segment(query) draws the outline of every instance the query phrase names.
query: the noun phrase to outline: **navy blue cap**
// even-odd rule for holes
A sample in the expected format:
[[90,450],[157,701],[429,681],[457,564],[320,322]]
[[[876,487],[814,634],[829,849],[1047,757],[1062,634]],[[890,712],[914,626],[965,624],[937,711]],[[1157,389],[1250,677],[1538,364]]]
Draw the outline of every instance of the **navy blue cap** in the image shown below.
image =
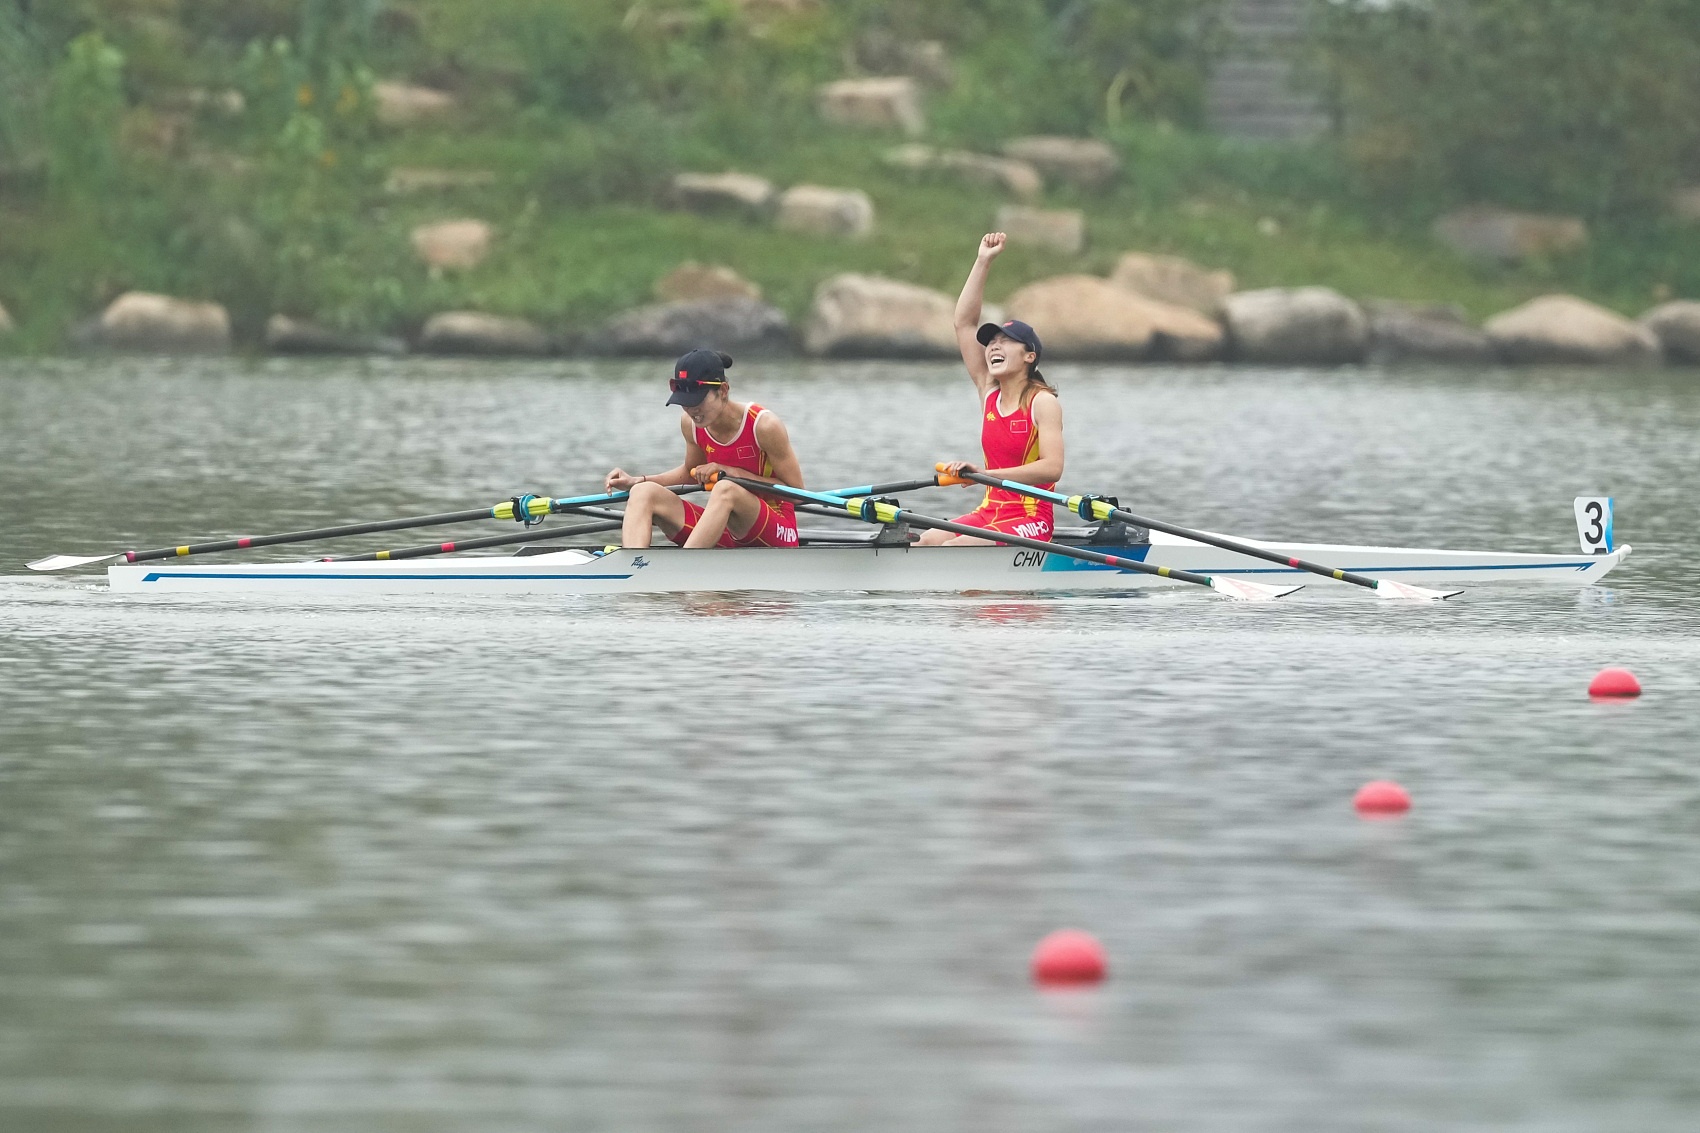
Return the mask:
[[707,349],[695,349],[681,356],[674,364],[670,387],[672,393],[666,404],[693,407],[702,403],[712,388],[726,386],[725,369],[733,365],[733,359],[727,354]]
[[977,332],[977,340],[983,345],[987,345],[997,334],[1002,334],[1025,345],[1035,356],[1035,365],[1042,356],[1042,344],[1034,328],[1028,323],[1018,320],[1010,320],[1001,324],[989,323],[983,324]]

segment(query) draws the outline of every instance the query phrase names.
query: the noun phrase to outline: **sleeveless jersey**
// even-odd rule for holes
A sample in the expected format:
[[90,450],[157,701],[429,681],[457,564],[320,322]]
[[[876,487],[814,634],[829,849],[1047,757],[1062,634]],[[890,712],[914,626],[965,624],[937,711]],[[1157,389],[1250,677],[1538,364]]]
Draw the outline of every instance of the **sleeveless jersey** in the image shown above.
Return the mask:
[[[1039,437],[1031,411],[1032,400],[1042,394],[1038,390],[1006,417],[999,412],[1000,390],[995,384],[985,400],[982,427],[983,468],[989,469],[1008,469],[1031,463],[1039,458]],[[982,511],[994,509],[1000,517],[1022,517],[1042,520],[1048,528],[1052,521],[1052,504],[1002,488],[988,488],[981,506]],[[1055,484],[1040,484],[1041,488],[1052,490]]]
[[[750,472],[771,479],[774,475],[773,464],[759,444],[756,435],[756,423],[764,408],[754,403],[747,406],[742,426],[734,438],[724,443],[717,440],[702,426],[693,426],[693,440],[703,452],[707,461]],[[795,525],[793,502],[764,496],[766,502]]]

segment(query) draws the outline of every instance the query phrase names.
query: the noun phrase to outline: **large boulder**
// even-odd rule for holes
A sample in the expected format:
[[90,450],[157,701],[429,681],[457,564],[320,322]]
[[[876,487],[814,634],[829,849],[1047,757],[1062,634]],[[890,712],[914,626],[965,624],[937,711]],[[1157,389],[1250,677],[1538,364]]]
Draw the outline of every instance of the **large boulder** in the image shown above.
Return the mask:
[[937,40],[917,40],[895,34],[887,29],[874,27],[859,36],[854,47],[856,63],[863,69],[874,74],[912,76],[926,86],[938,89],[949,89],[955,82],[955,72],[945,44]]
[[838,80],[822,85],[817,92],[817,106],[822,117],[835,124],[862,127],[899,129],[911,135],[918,135],[925,130],[925,117],[922,111],[919,90],[914,79],[904,76]]
[[373,85],[376,118],[383,125],[399,127],[424,123],[442,119],[452,114],[457,108],[457,99],[450,93],[432,88],[394,81],[380,81]]
[[1024,201],[1035,201],[1043,194],[1043,180],[1038,171],[1027,162],[957,150],[942,150],[920,143],[910,143],[887,151],[884,158],[889,167],[914,173],[940,172],[967,182],[1001,189]]
[[1362,361],[1368,344],[1368,321],[1359,306],[1327,287],[1306,287],[1293,289],[1276,288],[1234,293],[1223,302],[1233,356],[1244,361],[1279,364],[1338,364]]
[[418,226],[411,232],[411,242],[417,256],[432,269],[468,269],[478,266],[489,255],[494,229],[485,221],[473,219],[460,219]]
[[1537,298],[1488,320],[1484,327],[1500,359],[1514,363],[1647,364],[1660,360],[1660,342],[1652,330],[1604,308],[1570,295],[1550,295]]
[[230,321],[226,309],[218,303],[189,301],[153,293],[129,292],[120,296],[105,309],[92,328],[92,339],[96,344],[114,349],[154,353],[214,353],[228,350],[231,343]]
[[1150,299],[1191,309],[1212,318],[1219,317],[1223,302],[1235,289],[1235,278],[1231,272],[1207,270],[1182,257],[1130,252],[1120,257],[1110,277],[1112,283]]
[[672,185],[672,197],[677,208],[704,215],[734,215],[753,220],[765,220],[771,213],[776,197],[775,186],[766,179],[755,175],[734,172],[716,173],[694,173],[688,172],[675,175]]
[[422,351],[435,354],[466,355],[503,355],[536,356],[552,353],[553,344],[548,334],[527,320],[472,311],[450,311],[432,315],[423,326],[418,345]]
[[708,265],[686,260],[656,282],[654,289],[655,298],[663,302],[677,302],[742,298],[758,300],[762,297],[761,288],[732,269],[721,265]]
[[600,330],[598,347],[615,354],[673,356],[704,346],[736,353],[770,353],[788,351],[793,345],[791,326],[781,310],[748,297],[738,297],[654,304],[619,313]]
[[1195,311],[1143,297],[1094,275],[1067,275],[1039,281],[1015,291],[1006,304],[1008,316],[1031,323],[1041,336],[1047,358],[1133,360],[1160,358],[1197,362],[1221,356],[1225,336],[1219,324]]
[[1641,317],[1640,323],[1653,332],[1661,344],[1665,357],[1672,362],[1687,364],[1700,364],[1700,301],[1673,301],[1655,308]]
[[1085,225],[1083,212],[1074,209],[1048,210],[1010,204],[999,209],[994,222],[996,229],[1004,232],[1012,245],[1035,247],[1075,255],[1082,251],[1085,243]]
[[1509,263],[1564,254],[1579,249],[1587,243],[1588,233],[1584,222],[1576,217],[1528,213],[1485,206],[1472,206],[1449,213],[1434,221],[1433,234],[1444,244],[1465,257],[1481,261]]
[[954,358],[959,354],[954,327],[955,300],[942,292],[878,276],[849,273],[833,276],[818,286],[804,333],[804,349],[815,355],[932,358]]
[[805,185],[794,186],[780,195],[775,223],[781,230],[812,235],[863,239],[872,234],[875,217],[872,201],[862,190]]
[[268,351],[279,354],[314,354],[399,355],[405,353],[407,345],[400,339],[388,336],[344,332],[281,314],[274,314],[269,318],[265,328],[264,343]]
[[1091,189],[1106,187],[1118,176],[1121,168],[1120,158],[1110,146],[1098,139],[1055,136],[1029,136],[1010,140],[1003,147],[1006,156],[1029,163],[1049,178]]
[[1459,364],[1484,363],[1494,359],[1494,351],[1486,333],[1468,323],[1461,309],[1451,305],[1437,304],[1424,305],[1382,300],[1365,304],[1370,330],[1370,357],[1379,362],[1442,362]]

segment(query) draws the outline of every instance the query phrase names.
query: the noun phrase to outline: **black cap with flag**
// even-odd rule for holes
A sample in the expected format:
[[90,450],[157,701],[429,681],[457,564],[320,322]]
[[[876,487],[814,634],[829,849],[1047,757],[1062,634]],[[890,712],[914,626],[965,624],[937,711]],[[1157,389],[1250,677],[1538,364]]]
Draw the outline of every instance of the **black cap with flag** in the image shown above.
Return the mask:
[[713,388],[726,386],[725,370],[733,365],[733,359],[727,354],[707,349],[695,349],[683,355],[674,364],[670,384],[671,395],[666,404],[687,407],[699,405]]
[[1035,354],[1035,365],[1042,356],[1042,344],[1032,325],[1019,320],[1010,320],[1001,324],[985,323],[977,331],[977,340],[983,345],[987,345],[997,334],[1002,334],[1022,344]]

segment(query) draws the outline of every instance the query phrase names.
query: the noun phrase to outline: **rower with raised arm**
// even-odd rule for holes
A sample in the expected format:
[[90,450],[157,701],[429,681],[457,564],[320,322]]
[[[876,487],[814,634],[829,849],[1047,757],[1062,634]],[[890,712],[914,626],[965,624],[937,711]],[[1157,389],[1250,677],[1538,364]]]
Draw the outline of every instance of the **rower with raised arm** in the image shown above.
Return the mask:
[[[1037,370],[1043,347],[1034,327],[1016,319],[1000,324],[980,322],[985,286],[991,263],[1006,246],[1003,232],[985,235],[955,308],[954,325],[961,355],[979,396],[984,467],[960,460],[939,464],[944,473],[985,472],[1000,479],[1050,488],[1062,477],[1064,464],[1063,417],[1056,391]],[[989,487],[979,508],[954,522],[1006,534],[1048,541],[1053,535],[1052,504],[1001,488]],[[921,545],[983,545],[990,540],[933,529],[920,535]]]
[[723,478],[714,483],[705,505],[699,506],[668,490],[668,486],[715,481],[717,473],[732,473],[743,479],[804,488],[800,464],[779,416],[761,406],[732,401],[726,371],[734,362],[728,354],[697,348],[680,357],[674,365],[667,404],[680,406],[685,455],[682,464],[659,474],[634,475],[615,467],[606,478],[607,491],[629,490],[622,532],[622,546],[633,549],[650,547],[653,527],[686,549],[747,546],[797,547],[799,540],[793,502],[763,496]]

